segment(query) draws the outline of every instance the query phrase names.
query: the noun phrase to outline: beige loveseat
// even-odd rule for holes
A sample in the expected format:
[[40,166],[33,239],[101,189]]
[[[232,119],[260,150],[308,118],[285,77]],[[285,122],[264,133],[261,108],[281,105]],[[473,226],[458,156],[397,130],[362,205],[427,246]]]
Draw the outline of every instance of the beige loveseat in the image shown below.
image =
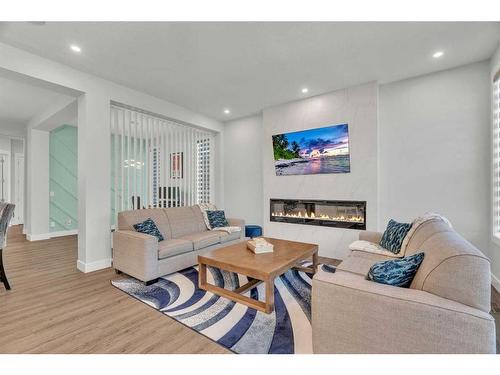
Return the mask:
[[[167,208],[158,208],[126,211],[118,213],[118,228],[113,234],[113,267],[148,284],[155,281],[159,277],[197,264],[197,256],[207,251],[244,240],[245,225],[243,220],[235,219],[228,219],[229,225],[242,228],[239,232],[229,233],[218,230],[208,230],[199,206],[191,206],[189,207]],[[134,231],[133,225],[149,218],[153,219],[165,239],[159,242],[156,237]]]
[[[366,276],[372,264],[389,258],[383,256],[354,250],[339,266],[335,273],[320,271],[314,276],[312,290],[312,308],[313,348],[315,353],[495,353],[495,322],[490,314],[491,280],[489,259],[442,221],[432,219],[416,229],[408,244],[406,256],[424,251],[425,257],[410,287],[402,288],[385,285],[366,280]],[[360,239],[379,243],[381,233],[361,232]]]

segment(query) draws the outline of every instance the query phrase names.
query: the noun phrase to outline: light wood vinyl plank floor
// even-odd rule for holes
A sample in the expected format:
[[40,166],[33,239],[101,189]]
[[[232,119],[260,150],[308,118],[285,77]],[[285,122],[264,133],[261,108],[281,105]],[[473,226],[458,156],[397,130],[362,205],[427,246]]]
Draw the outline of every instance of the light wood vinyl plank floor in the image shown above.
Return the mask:
[[109,281],[117,276],[112,269],[108,269],[86,274],[80,272],[76,269],[77,251],[77,236],[69,236],[34,242],[27,242],[20,226],[14,226],[9,229],[8,245],[5,251],[5,266],[13,290],[7,291],[0,283],[0,353],[219,353],[231,353],[226,349],[168,317],[132,298],[112,286]]

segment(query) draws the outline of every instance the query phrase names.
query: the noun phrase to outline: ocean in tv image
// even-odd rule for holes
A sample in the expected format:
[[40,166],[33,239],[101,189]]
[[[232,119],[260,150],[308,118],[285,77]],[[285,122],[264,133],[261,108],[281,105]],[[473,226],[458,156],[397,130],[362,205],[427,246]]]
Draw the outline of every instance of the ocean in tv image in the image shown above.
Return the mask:
[[346,173],[350,173],[350,164],[349,143],[348,124],[337,125],[282,134],[272,136],[276,175],[294,175],[313,174]]

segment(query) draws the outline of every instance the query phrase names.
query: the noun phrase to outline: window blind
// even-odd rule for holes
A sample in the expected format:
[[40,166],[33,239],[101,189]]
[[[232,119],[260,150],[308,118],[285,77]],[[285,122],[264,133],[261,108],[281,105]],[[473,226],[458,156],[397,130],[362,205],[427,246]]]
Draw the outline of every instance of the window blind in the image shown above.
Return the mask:
[[211,151],[210,142],[210,138],[203,137],[203,138],[197,141],[197,177],[196,175],[197,183],[197,201],[200,203],[210,203],[210,149]]
[[210,132],[139,110],[112,104],[111,109],[112,209],[114,223],[119,211],[156,207],[178,207],[210,202],[212,169],[211,157],[214,143],[214,134]]
[[500,79],[499,74],[497,74],[493,83],[493,100],[492,107],[493,111],[492,115],[493,121],[493,138],[494,142],[493,147],[493,202],[494,206],[493,211],[493,230],[495,236],[500,237]]

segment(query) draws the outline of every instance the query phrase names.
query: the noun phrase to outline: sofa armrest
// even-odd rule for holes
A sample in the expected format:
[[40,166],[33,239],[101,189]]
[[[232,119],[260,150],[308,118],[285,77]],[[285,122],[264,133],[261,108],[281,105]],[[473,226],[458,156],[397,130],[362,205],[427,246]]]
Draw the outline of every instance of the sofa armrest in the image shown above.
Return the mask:
[[362,240],[374,243],[379,243],[382,237],[383,233],[371,231],[360,231],[359,234],[359,240]]
[[313,349],[315,353],[495,353],[495,323],[491,315],[480,310],[420,290],[401,288],[380,284],[366,280],[363,276],[341,271],[331,274],[319,270],[313,279],[312,294],[312,313]]
[[231,218],[227,218],[227,220],[230,226],[237,226],[241,228],[240,234],[240,238],[245,238],[245,221],[242,219]]
[[157,278],[158,260],[158,239],[153,236],[133,231],[121,230],[113,232],[113,267],[142,281],[146,282]]

